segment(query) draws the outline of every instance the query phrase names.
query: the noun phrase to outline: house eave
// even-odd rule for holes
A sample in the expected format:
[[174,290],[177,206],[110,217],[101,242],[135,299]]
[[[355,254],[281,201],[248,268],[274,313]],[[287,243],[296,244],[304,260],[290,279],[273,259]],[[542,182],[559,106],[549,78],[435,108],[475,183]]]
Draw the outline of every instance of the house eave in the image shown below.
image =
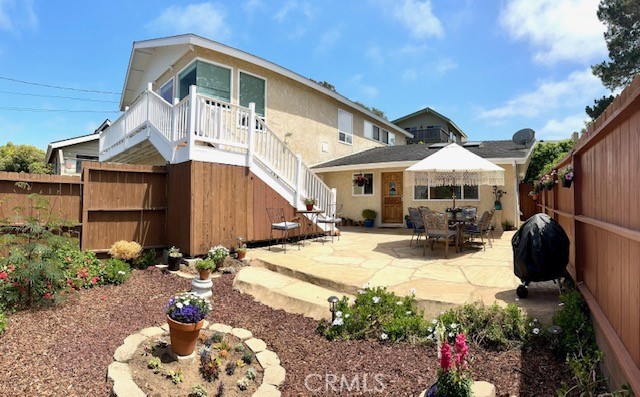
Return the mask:
[[50,160],[54,150],[61,148],[91,141],[95,140],[99,140],[100,134],[90,134],[92,135],[87,135],[49,143],[47,149],[45,157],[45,163],[49,163],[49,159]]

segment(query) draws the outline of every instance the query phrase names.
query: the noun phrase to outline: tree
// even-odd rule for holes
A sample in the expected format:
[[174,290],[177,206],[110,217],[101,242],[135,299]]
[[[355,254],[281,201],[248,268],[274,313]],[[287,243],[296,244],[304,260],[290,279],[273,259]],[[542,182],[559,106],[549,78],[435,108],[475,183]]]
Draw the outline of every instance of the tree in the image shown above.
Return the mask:
[[604,112],[608,105],[612,103],[614,99],[613,94],[608,96],[603,96],[602,98],[594,100],[594,106],[586,106],[585,111],[594,122],[600,114]]
[[533,151],[528,169],[524,181],[527,182],[533,182],[541,178],[545,174],[551,170],[556,163],[568,153],[570,152],[574,145],[574,140],[563,140],[556,142],[542,142],[536,145]]
[[32,145],[16,145],[9,141],[6,145],[0,146],[0,171],[22,172],[31,173],[40,173],[51,174],[51,167],[44,162],[45,156],[44,151]]
[[593,73],[600,78],[604,85],[611,90],[624,87],[629,84],[640,71],[640,2],[636,0],[601,0],[597,13],[598,19],[607,25],[607,30],[604,34],[611,61],[605,61],[592,66]]
[[386,120],[388,120],[388,119],[384,111],[374,107],[370,107],[361,102],[357,101],[353,102],[364,108],[370,111],[376,115]]

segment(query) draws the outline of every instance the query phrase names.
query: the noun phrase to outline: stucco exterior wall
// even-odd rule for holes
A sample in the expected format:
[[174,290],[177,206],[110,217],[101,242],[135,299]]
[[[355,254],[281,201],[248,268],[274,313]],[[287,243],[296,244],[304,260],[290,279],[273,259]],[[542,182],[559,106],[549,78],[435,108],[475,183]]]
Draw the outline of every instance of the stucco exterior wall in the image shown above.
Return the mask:
[[[321,174],[324,181],[329,187],[337,189],[337,202],[343,205],[343,216],[356,220],[362,220],[361,213],[363,209],[374,209],[378,214],[375,225],[380,225],[382,201],[381,194],[381,172],[404,171],[404,168],[368,169],[364,168],[353,171],[325,172]],[[518,219],[515,215],[515,207],[518,193],[513,191],[515,174],[513,165],[507,164],[499,164],[505,171],[505,186],[498,187],[508,193],[501,198],[503,211],[497,211],[494,218],[496,228],[501,229],[500,222],[506,218],[517,226]],[[452,205],[452,200],[414,200],[414,184],[411,172],[404,172],[403,181],[403,213],[408,215],[408,207],[426,206],[437,211],[443,211]],[[456,199],[456,206],[474,206],[478,208],[479,214],[490,209],[494,208],[494,198],[492,186],[481,186],[479,190],[479,200],[464,200]],[[352,187],[353,173],[370,173],[374,174],[373,196],[354,196]]]
[[[383,146],[384,144],[365,138],[363,133],[365,120],[378,125],[381,124],[355,108],[351,108],[320,92],[288,78],[253,64],[210,50],[196,46],[194,51],[188,53],[175,64],[172,70],[168,70],[155,81],[153,87],[155,91],[176,75],[194,59],[199,58],[232,68],[232,103],[238,104],[239,82],[239,70],[264,78],[266,82],[266,119],[269,126],[280,138],[284,140],[295,153],[301,154],[305,163],[311,165],[321,163],[336,158],[359,152],[369,148]],[[351,145],[338,141],[338,108],[353,114],[353,144]],[[406,137],[399,132],[385,128],[396,135],[396,145],[406,144]],[[176,84],[174,79],[174,90]]]

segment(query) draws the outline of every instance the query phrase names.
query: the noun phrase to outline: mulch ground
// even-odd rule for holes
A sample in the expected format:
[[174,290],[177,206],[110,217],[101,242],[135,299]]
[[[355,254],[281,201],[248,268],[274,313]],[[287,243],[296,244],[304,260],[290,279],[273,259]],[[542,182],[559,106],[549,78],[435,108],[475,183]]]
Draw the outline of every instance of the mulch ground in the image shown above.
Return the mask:
[[[190,281],[165,274],[154,268],[135,272],[124,285],[101,287],[84,291],[63,306],[53,309],[17,313],[9,317],[8,329],[0,339],[0,396],[108,396],[111,386],[105,382],[106,370],[116,349],[126,336],[146,327],[165,323],[163,307],[171,294],[189,289]],[[213,310],[207,320],[249,329],[279,355],[288,376],[281,388],[282,396],[416,396],[436,380],[438,364],[435,348],[408,344],[385,344],[375,341],[328,341],[316,333],[317,321],[270,308],[232,289],[233,275],[226,275],[214,280]],[[528,352],[517,350],[494,352],[472,347],[473,362],[471,366],[475,379],[488,381],[496,385],[499,396],[553,396],[561,383],[570,381],[570,374],[565,364],[547,348],[541,347]]]

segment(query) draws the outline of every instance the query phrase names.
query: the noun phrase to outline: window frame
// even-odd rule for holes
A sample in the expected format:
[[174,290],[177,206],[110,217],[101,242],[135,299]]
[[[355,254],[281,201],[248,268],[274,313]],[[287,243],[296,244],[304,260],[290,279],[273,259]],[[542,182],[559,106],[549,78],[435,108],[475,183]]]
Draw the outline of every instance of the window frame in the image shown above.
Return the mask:
[[[175,76],[176,80],[176,85],[179,91],[180,87],[180,74],[181,74],[195,63],[198,61],[216,66],[218,66],[229,70],[230,74],[230,79],[229,102],[214,97],[203,92],[197,91],[197,93],[208,97],[215,101],[229,103],[233,104],[234,96],[234,68],[228,65],[199,57],[195,57],[185,66],[178,71]],[[188,96],[188,91],[183,99],[180,99],[181,93],[178,91],[177,96],[181,101]],[[196,66],[196,87],[197,85],[197,64]]]
[[267,101],[268,83],[267,78],[254,73],[249,72],[245,70],[239,68],[237,69],[238,73],[237,77],[238,85],[238,91],[237,102],[238,106],[242,106],[240,103],[240,74],[242,73],[253,77],[258,78],[264,81],[264,115],[260,115],[256,113],[262,120],[266,122],[267,118],[267,107],[268,109]]
[[[352,185],[352,193],[351,191],[353,197],[365,197],[374,196],[376,192],[375,191],[374,180],[375,176],[375,172],[354,172],[351,177]],[[370,176],[370,181],[368,185],[372,186],[371,187],[371,193],[365,193],[364,186],[360,187],[353,183],[353,179],[354,181],[356,175],[360,175],[361,174],[365,176]],[[358,193],[354,190],[357,188],[362,188],[362,193]]]
[[175,83],[175,78],[173,75],[170,79],[160,86],[157,92],[158,95],[166,101],[166,97],[165,99],[162,95],[162,90],[170,84],[171,86],[172,92],[172,96],[171,101],[168,101],[169,104],[173,105],[174,98],[176,97],[175,94],[175,88],[174,81]]
[[[451,197],[442,199],[431,199],[431,185],[414,185],[412,190],[413,190],[413,201],[419,201],[423,202],[428,201],[439,202],[452,201]],[[421,198],[416,198],[416,187],[423,186],[427,188],[427,199]],[[474,198],[456,197],[456,200],[477,202],[481,201],[481,191],[480,186],[477,186],[478,190],[478,198]],[[464,195],[464,185],[461,185],[461,191],[463,197]]]
[[[370,140],[390,146],[395,146],[395,134],[387,129],[384,128],[377,124],[364,120],[363,127],[363,137]],[[370,125],[370,134],[369,136],[368,129]],[[376,134],[375,129],[377,129],[377,139]],[[393,136],[393,140],[389,139]],[[386,136],[386,141],[385,138],[385,134]]]
[[[341,143],[349,145],[353,145],[353,139],[354,121],[353,114],[344,110],[339,108],[338,111],[337,118],[338,140]],[[345,114],[350,116],[351,120],[351,132],[341,131],[340,126],[340,116],[341,112]],[[344,134],[345,140],[341,140],[341,134]]]

